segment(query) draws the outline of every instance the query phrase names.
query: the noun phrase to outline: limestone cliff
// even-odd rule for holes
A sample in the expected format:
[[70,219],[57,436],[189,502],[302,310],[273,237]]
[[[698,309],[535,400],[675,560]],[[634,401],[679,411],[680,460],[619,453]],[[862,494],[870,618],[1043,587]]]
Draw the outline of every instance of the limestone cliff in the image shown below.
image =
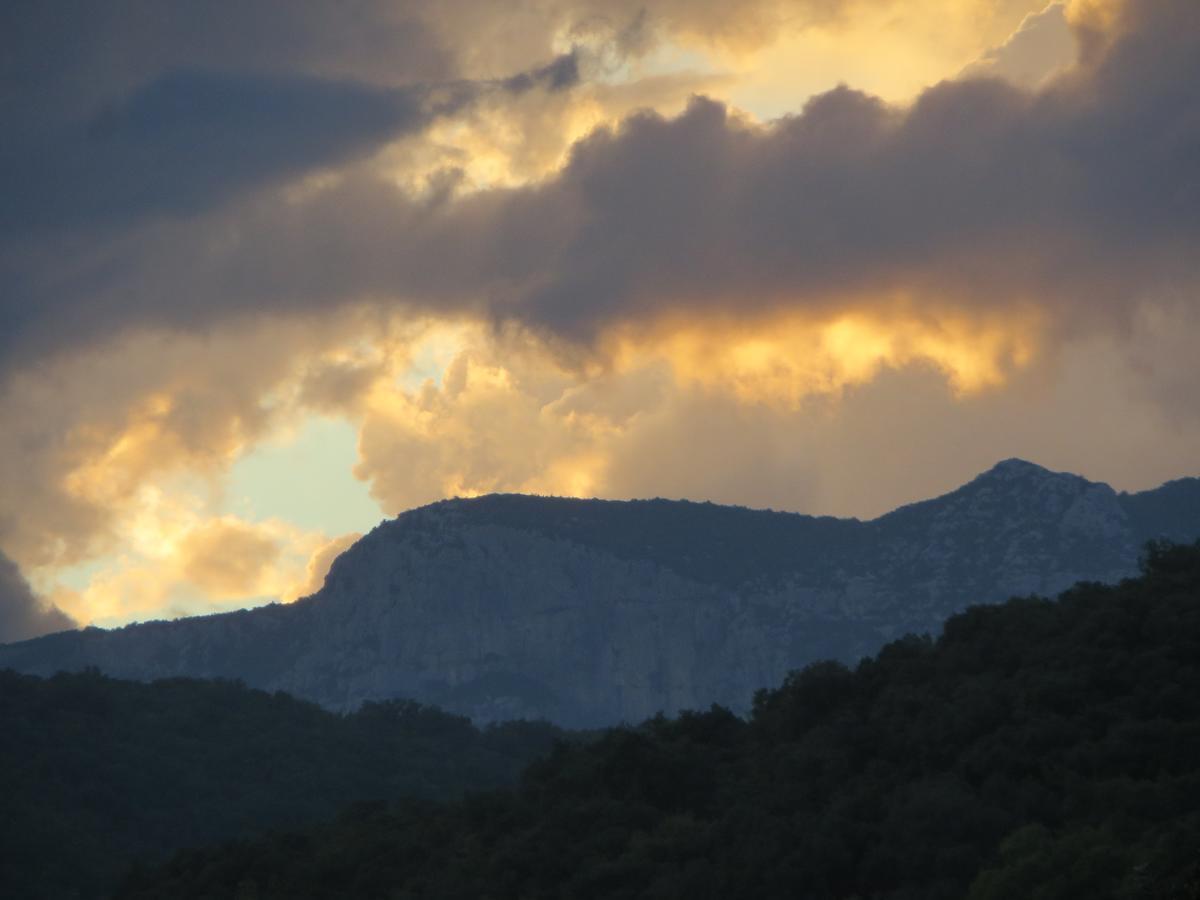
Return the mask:
[[0,666],[43,673],[92,665],[118,676],[146,679],[175,675],[239,678],[252,685],[291,692],[336,709],[352,709],[364,700],[405,695],[485,720],[540,716],[574,726],[603,724],[718,703],[745,710],[756,688],[778,683],[787,671],[819,658],[855,659],[906,632],[936,632],[947,615],[968,605],[1029,593],[1052,594],[1078,580],[1114,581],[1134,571],[1143,541],[1157,536],[1190,540],[1200,536],[1200,480],[1188,479],[1137,495],[1118,494],[1107,486],[1010,459],[952,493],[864,522],[661,500],[624,502],[504,496],[442,502],[404,514],[376,528],[337,559],[321,591],[295,604],[104,631],[67,632],[0,648]]

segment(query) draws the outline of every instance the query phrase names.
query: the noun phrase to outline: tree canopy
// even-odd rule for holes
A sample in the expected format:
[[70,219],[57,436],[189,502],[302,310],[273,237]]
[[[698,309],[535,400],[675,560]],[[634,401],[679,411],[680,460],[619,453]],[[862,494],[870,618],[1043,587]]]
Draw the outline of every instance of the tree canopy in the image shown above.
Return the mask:
[[107,678],[93,671],[41,679],[0,670],[0,896],[25,899],[105,896],[134,861],[155,862],[178,848],[310,824],[328,818],[354,802],[412,798],[448,800],[465,792],[511,784],[531,760],[548,751],[559,732],[546,724],[515,723],[479,731],[466,719],[406,701],[369,704],[353,715],[340,716],[283,694],[269,694],[234,683],[177,679],[145,684]]
[[354,807],[327,824],[180,853],[165,866],[131,872],[117,895],[122,898],[493,898],[812,898],[816,900],[997,900],[1001,898],[1148,898],[1196,900],[1200,869],[1200,543],[1192,546],[1150,545],[1141,577],[1113,586],[1081,583],[1054,601],[1032,597],[969,610],[949,620],[940,638],[905,637],[851,669],[835,662],[812,665],[756,696],[748,722],[719,707],[608,731],[592,742],[559,742],[551,755],[529,767],[516,789],[471,793],[455,803],[404,802]]

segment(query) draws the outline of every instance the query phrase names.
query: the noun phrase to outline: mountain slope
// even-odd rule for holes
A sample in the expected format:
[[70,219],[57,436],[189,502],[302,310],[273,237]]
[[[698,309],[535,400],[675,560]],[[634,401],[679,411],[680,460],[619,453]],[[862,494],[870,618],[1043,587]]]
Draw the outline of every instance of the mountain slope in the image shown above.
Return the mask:
[[1196,900],[1200,887],[1200,543],[1189,547],[1155,547],[1142,576],[1116,586],[1078,585],[1055,601],[1022,599],[953,616],[937,642],[911,637],[892,643],[854,669],[818,662],[757,696],[748,722],[718,708],[609,731],[589,744],[562,746],[527,772],[518,788],[437,808],[402,805],[344,816],[317,829],[182,853],[167,866],[131,876],[117,897],[138,900],[249,896],[272,899],[401,897],[612,900],[625,898],[875,900],[1094,900]]
[[1105,485],[1009,459],[950,494],[865,522],[662,500],[619,502],[502,495],[438,503],[404,514],[372,531],[337,559],[321,592],[296,604],[171,622],[150,623],[108,632],[93,629],[0,647],[0,665],[42,674],[91,664],[120,677],[149,678],[176,675],[241,678],[251,685],[286,690],[336,709],[352,709],[364,700],[405,695],[486,720],[541,716],[571,726],[592,726],[720,703],[741,711],[753,692],[816,658],[855,660],[905,632],[936,632],[947,617],[967,604],[1032,593],[1052,594],[1079,580],[1115,581],[1135,571],[1141,545],[1150,537],[1191,540],[1200,535],[1200,506],[1191,503],[1200,482],[1188,478],[1139,495],[1120,495]]

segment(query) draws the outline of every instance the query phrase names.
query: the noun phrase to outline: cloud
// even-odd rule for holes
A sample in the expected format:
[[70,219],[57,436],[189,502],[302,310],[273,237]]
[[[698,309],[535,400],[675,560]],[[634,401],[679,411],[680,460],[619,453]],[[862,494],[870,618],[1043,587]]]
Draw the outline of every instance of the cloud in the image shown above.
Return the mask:
[[0,643],[25,640],[47,633],[66,630],[78,627],[76,623],[54,605],[45,603],[35,595],[15,564],[4,554],[0,552]]
[[198,70],[183,70],[164,75],[88,121],[27,150],[26,155],[5,159],[0,189],[9,198],[0,221],[0,229],[26,231],[40,227],[125,222],[149,213],[191,214],[216,205],[252,187],[289,180],[318,167],[336,165],[372,150],[386,139],[420,126],[429,119],[415,90],[381,90],[360,84],[305,78],[235,74]]
[[106,626],[141,620],[221,612],[267,602],[290,602],[318,588],[344,537],[332,539],[321,532],[302,529],[277,519],[251,521],[229,514],[212,515],[199,507],[194,496],[177,491],[174,497],[141,508],[133,518],[123,521],[121,552],[105,558],[88,575],[82,587],[74,588],[57,581],[54,570],[40,573],[57,605],[83,622]]
[[[81,621],[122,621],[132,616],[206,612],[267,597],[289,600],[313,577],[312,556],[331,536],[273,520],[253,521],[226,491],[229,468],[260,443],[282,438],[316,410],[352,416],[366,387],[405,364],[411,324],[382,322],[373,312],[349,311],[311,321],[246,320],[201,334],[136,334],[52,360],[9,381],[0,392],[0,471],[23,476],[0,478],[0,550],[18,562],[42,593]],[[231,551],[226,569],[219,554],[201,552],[219,536],[245,537],[233,550],[258,550],[258,566]],[[103,559],[100,570],[84,565]],[[68,573],[70,590],[59,578]]]
[[261,592],[260,586],[268,569],[280,557],[281,549],[278,543],[249,525],[232,519],[210,520],[189,532],[182,540],[179,548],[181,569],[189,580],[213,597],[258,596]]
[[[5,83],[13,87],[0,93],[6,123],[19,123],[6,136],[11,142],[90,118],[107,105],[129,96],[175,69],[348,81],[383,88],[453,81],[499,79],[546,64],[572,45],[625,58],[648,52],[661,42],[679,39],[746,48],[773,42],[786,30],[845,22],[863,8],[899,6],[898,0],[754,0],[736,5],[690,0],[538,0],[502,7],[486,0],[451,0],[433,5],[422,0],[357,0],[352,11],[318,0],[249,0],[216,8],[200,0],[121,0],[83,6],[64,0],[11,0],[0,7],[0,34],[5,35]],[[991,13],[995,0],[978,0],[979,12]]]
[[[452,334],[457,350],[444,369],[411,388],[387,379],[377,383],[366,399],[359,441],[360,460],[354,474],[370,484],[372,494],[390,514],[446,496],[473,495],[500,490],[557,493],[587,493],[589,473],[581,456],[589,452],[589,424],[548,408],[575,381],[539,343],[517,334],[493,341],[483,329],[468,326]],[[391,461],[405,460],[400,468]]]
[[1054,75],[1070,67],[1076,56],[1076,42],[1066,17],[1066,3],[1053,2],[1040,12],[1026,16],[1017,31],[1003,44],[990,50],[964,70],[960,77],[998,77],[1034,89]]
[[176,548],[174,563],[185,580],[212,599],[252,599],[267,596],[290,602],[319,590],[334,560],[362,535],[353,533],[329,539],[301,532],[277,522],[251,523],[229,516],[206,519],[185,533]]
[[735,5],[707,0],[536,0],[502,8],[487,2],[458,1],[431,5],[413,4],[429,27],[451,51],[456,65],[467,78],[486,78],[522,67],[554,47],[572,43],[617,64],[647,55],[664,43],[677,43],[732,52],[746,52],[775,42],[785,33],[815,27],[835,27],[852,18],[855,11],[865,8],[894,8],[901,5],[895,0],[753,0]]
[[24,127],[13,137],[24,139],[23,130],[39,135],[66,122],[86,120],[108,104],[133,94],[171,70],[197,70],[287,77],[296,75],[390,87],[457,77],[448,49],[419,14],[421,4],[392,3],[387,0],[359,0],[353,14],[318,0],[250,0],[216,9],[201,0],[116,0],[110,3],[81,6],[65,0],[13,0],[0,8],[0,33],[5,34],[6,83],[20,87],[0,94],[5,111]]
[[[8,134],[0,152],[0,191],[8,198],[0,212],[0,238],[25,244],[42,229],[127,226],[148,215],[191,215],[260,188],[345,165],[490,92],[561,91],[578,83],[576,54],[553,51],[549,43],[501,74],[472,79],[457,69],[453,42],[464,37],[437,33],[428,4],[364,0],[350,13],[311,0],[253,0],[217,10],[193,0],[125,0],[84,8],[54,0],[38,4],[19,0],[0,9],[0,33],[5,34],[5,88],[0,99]],[[486,15],[487,4],[470,4]]]
[[501,84],[508,92],[521,94],[541,85],[551,91],[561,91],[576,86],[580,80],[579,62],[577,53],[573,52],[560,55],[550,63],[529,72],[523,72],[503,80]]
[[[198,493],[206,506],[220,505],[220,476],[247,450],[290,426],[309,409],[338,408],[351,400],[353,380],[338,384],[338,367],[376,371],[391,354],[403,359],[404,331],[391,336],[375,324],[375,316],[349,310],[317,320],[244,320],[197,334],[136,333],[50,360],[9,380],[0,391],[0,470],[23,476],[0,478],[0,546],[28,571],[48,566],[72,565],[112,549],[121,539],[121,524],[172,492]],[[364,334],[372,336],[369,354],[355,346]]]
[[37,312],[9,333],[31,345],[84,303],[99,327],[166,326],[217,320],[246,309],[292,314],[372,298],[438,314],[473,314],[517,322],[575,342],[592,342],[614,327],[672,316],[759,315],[782,309],[826,315],[829,311],[898,300],[936,314],[941,309],[1008,311],[1036,305],[1056,327],[1119,327],[1143,296],[1170,284],[1195,282],[1198,231],[1195,92],[1187,87],[1200,79],[1200,28],[1187,28],[1190,3],[1143,3],[1108,51],[1077,74],[1034,94],[993,81],[946,82],[924,93],[910,109],[897,109],[844,87],[813,99],[800,114],[766,127],[740,120],[719,103],[698,99],[677,119],[642,113],[578,143],[562,173],[527,187],[446,198],[435,205],[365,171],[279,203],[253,204],[188,228],[155,234],[54,270],[19,264],[12,280],[21,287],[0,303]]
[[378,150],[383,144],[427,127],[435,118],[458,111],[491,89],[517,96],[541,88],[553,92],[569,89],[580,79],[575,57],[567,53],[545,66],[492,84],[470,82],[393,88],[293,75],[285,76],[181,69],[163,75],[86,121],[3,159],[0,189],[9,199],[0,215],[0,230],[28,232],[47,227],[121,225],[151,214],[191,215],[259,187],[288,182],[315,170],[340,166]]
[[377,161],[377,168],[411,195],[444,200],[480,190],[521,187],[553,177],[568,160],[572,145],[600,126],[614,126],[633,112],[651,108],[673,115],[683,111],[691,95],[724,89],[731,81],[730,75],[693,71],[651,75],[623,82],[585,81],[568,90],[496,91],[479,97],[455,115],[438,119],[423,131],[389,145]]
[[289,600],[302,597],[310,596],[320,590],[335,559],[356,542],[362,535],[358,533],[350,533],[332,539],[321,545],[315,550],[306,565],[304,580],[285,593],[284,597]]
[[[609,497],[677,496],[814,512],[870,514],[956,486],[1001,456],[1019,455],[1137,488],[1189,471],[1200,449],[1200,424],[1185,388],[1200,375],[1188,338],[1197,325],[1184,306],[1141,317],[1131,335],[1071,341],[1058,351],[1005,369],[1002,385],[989,382],[955,392],[940,345],[922,349],[912,323],[856,321],[849,357],[839,356],[844,323],[816,335],[779,323],[739,333],[736,322],[726,327],[727,347],[713,334],[685,335],[685,346],[650,340],[621,351],[611,367],[580,366],[529,332],[492,330],[478,323],[380,321],[372,316],[354,319],[326,343],[300,330],[271,329],[277,359],[250,351],[263,345],[265,333],[213,335],[210,340],[162,336],[160,356],[123,343],[81,362],[92,375],[98,397],[121,380],[115,361],[150,364],[151,381],[195,398],[195,427],[163,429],[166,406],[132,409],[125,428],[103,435],[105,452],[88,451],[67,471],[41,470],[23,495],[32,517],[17,517],[6,537],[25,550],[75,530],[77,542],[89,537],[71,509],[54,508],[55,484],[85,488],[101,519],[109,556],[85,589],[52,591],[55,565],[35,569],[44,593],[81,620],[112,624],[140,618],[210,612],[273,598],[288,600],[319,588],[328,562],[350,540],[232,516],[211,499],[241,440],[236,423],[245,410],[259,410],[258,434],[275,435],[316,403],[324,413],[346,415],[359,425],[358,474],[389,514],[449,495],[499,490]],[[38,399],[46,406],[89,381],[62,370],[50,373]],[[948,346],[989,359],[991,336],[950,333]],[[304,366],[281,364],[301,356]]]
[[[201,610],[310,588],[329,537],[236,519],[220,502],[223,475],[240,455],[316,410],[360,424],[358,472],[390,513],[450,493],[513,490],[618,496],[662,493],[816,511],[869,512],[937,490],[1007,454],[1128,481],[1180,473],[1195,455],[1191,346],[1198,269],[1200,24],[1195,4],[1152,0],[1141,3],[1072,2],[1066,16],[1081,44],[1079,64],[1033,89],[993,80],[946,80],[902,107],[845,87],[814,97],[798,114],[763,124],[714,99],[678,100],[687,90],[720,90],[716,76],[676,72],[612,81],[665,42],[741,49],[769,40],[784,5],[734,6],[683,4],[530,3],[511,20],[473,3],[364,5],[364,24],[347,25],[304,3],[289,17],[267,2],[244,4],[216,25],[155,14],[149,3],[126,35],[101,7],[87,9],[37,61],[37,28],[20,39],[15,71],[36,74],[34,96],[69,100],[63,108],[4,91],[0,105],[26,125],[2,153],[34,165],[30,148],[83,132],[162,162],[135,173],[116,149],[64,167],[66,194],[38,211],[45,223],[91,222],[86,231],[23,228],[0,244],[0,468],[24,477],[0,479],[0,544],[44,593],[81,618]],[[73,598],[46,590],[60,567],[104,555],[111,565]],[[802,5],[800,19],[836,35],[834,4]],[[227,554],[198,552],[210,531],[237,538]],[[190,153],[192,134],[214,129],[213,159]],[[466,96],[453,115],[430,118],[429,108]],[[15,5],[1,14],[39,17],[41,5]],[[1105,384],[1103,404],[1084,388]]]
[[[856,380],[820,379],[798,404],[749,400],[725,379],[706,381],[673,370],[669,360],[642,358],[617,371],[584,374],[559,368],[549,350],[516,352],[506,338],[461,331],[459,350],[435,379],[407,388],[381,381],[367,403],[360,440],[358,473],[390,514],[445,496],[510,491],[621,498],[668,496],[841,515],[872,516],[955,487],[1007,456],[1018,456],[1137,490],[1193,470],[1200,447],[1200,417],[1176,390],[1200,377],[1200,370],[1185,336],[1195,334],[1195,315],[1165,308],[1140,319],[1129,335],[1074,338],[1055,353],[1011,370],[1001,386],[957,393],[933,360],[885,359],[868,376]],[[1161,403],[1163,390],[1180,403]]]

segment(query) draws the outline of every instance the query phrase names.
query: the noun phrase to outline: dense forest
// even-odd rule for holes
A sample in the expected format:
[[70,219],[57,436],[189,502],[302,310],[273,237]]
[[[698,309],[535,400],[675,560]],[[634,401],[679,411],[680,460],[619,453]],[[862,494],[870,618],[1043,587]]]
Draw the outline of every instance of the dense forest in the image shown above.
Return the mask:
[[[328,824],[181,853],[165,866],[131,872],[117,895],[122,898],[555,898],[824,898],[1090,900],[1101,898],[1196,900],[1200,887],[1200,548],[1151,545],[1142,576],[1113,587],[1081,583],[1055,601],[1031,598],[970,610],[949,620],[940,639],[905,637],[853,669],[827,662],[796,672],[778,689],[758,693],[748,721],[719,708],[608,731],[594,742],[560,742],[549,756],[531,766],[516,789],[476,792],[449,804],[415,801],[358,805]],[[261,775],[271,770],[271,751],[264,748]]]
[[159,861],[178,848],[320,822],[356,801],[407,798],[450,800],[465,792],[512,784],[531,760],[548,752],[560,732],[545,724],[513,724],[478,730],[465,719],[405,701],[367,705],[354,715],[340,716],[282,694],[269,694],[232,683],[177,679],[146,684],[111,679],[92,672],[59,675],[46,679],[0,671],[0,897],[25,899],[106,897],[133,861]]

